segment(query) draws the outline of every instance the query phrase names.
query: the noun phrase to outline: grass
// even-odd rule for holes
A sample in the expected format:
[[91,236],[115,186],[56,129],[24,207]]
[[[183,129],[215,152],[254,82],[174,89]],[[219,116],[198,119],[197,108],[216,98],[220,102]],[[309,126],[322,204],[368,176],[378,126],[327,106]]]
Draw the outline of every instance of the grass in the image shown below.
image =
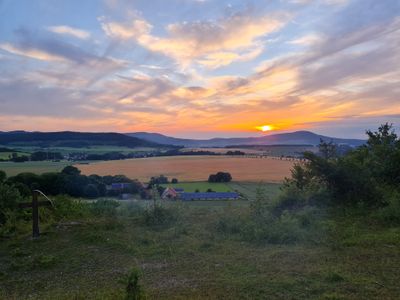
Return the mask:
[[7,162],[0,162],[0,169],[6,172],[7,176],[13,176],[23,172],[30,172],[40,174],[47,172],[58,172],[62,170],[66,166],[71,164],[70,162],[66,161],[55,162],[49,161],[41,161],[35,162],[30,161],[21,163]]
[[278,194],[280,190],[281,184],[277,183],[273,183],[257,182],[259,183],[251,182],[243,182],[236,181],[228,183],[228,185],[232,190],[237,192],[242,195],[248,200],[252,200],[256,199],[257,190],[260,189],[263,191],[266,196],[270,198],[270,199],[274,197]]
[[[257,183],[253,182],[235,182],[223,183],[195,182],[181,182],[177,184],[162,184],[164,187],[183,188],[185,192],[195,192],[197,188],[201,192],[206,192],[209,188],[217,192],[221,192],[234,191],[238,193],[242,196],[244,200],[256,200],[257,189],[261,189],[265,195],[271,199],[277,195],[280,190],[281,184],[277,183],[265,183],[261,182]],[[218,202],[212,201],[205,201],[209,204],[200,205],[202,206],[215,205],[219,206]],[[194,202],[196,206],[201,204],[198,202]]]
[[163,188],[164,187],[183,188],[185,192],[194,192],[197,190],[201,192],[205,192],[209,189],[211,189],[216,192],[225,192],[232,191],[232,189],[229,184],[221,183],[198,182],[181,182],[183,183],[171,184],[162,184]]
[[23,155],[29,156],[30,153],[22,152],[0,152],[0,159],[7,160],[8,160],[13,153],[16,153],[18,157],[19,156],[25,156]]
[[155,148],[144,147],[130,148],[126,147],[114,146],[105,146],[97,145],[99,146],[84,147],[80,148],[70,147],[58,147],[42,148],[34,146],[13,146],[13,149],[24,152],[31,153],[37,151],[46,151],[48,150],[52,152],[59,152],[63,154],[63,155],[71,153],[81,153],[83,152],[89,154],[103,154],[109,152],[120,152],[125,154],[134,152],[151,151]]
[[221,216],[232,212],[229,202],[224,202],[223,210],[212,207],[194,207],[193,203],[166,203],[170,208],[180,212],[180,217],[175,223],[156,227],[144,225],[138,217],[136,204],[125,202],[119,209],[119,214],[113,218],[78,219],[76,223],[66,222],[43,226],[44,234],[37,240],[30,239],[28,235],[0,242],[0,299],[123,299],[125,286],[121,282],[132,269],[139,269],[142,274],[140,281],[149,299],[397,299],[400,292],[398,284],[400,256],[400,228],[383,228],[376,224],[355,218],[350,219],[335,215],[328,221],[332,229],[326,233],[326,239],[312,243],[302,242],[295,244],[255,244],[244,242],[234,236],[219,233],[214,226]]

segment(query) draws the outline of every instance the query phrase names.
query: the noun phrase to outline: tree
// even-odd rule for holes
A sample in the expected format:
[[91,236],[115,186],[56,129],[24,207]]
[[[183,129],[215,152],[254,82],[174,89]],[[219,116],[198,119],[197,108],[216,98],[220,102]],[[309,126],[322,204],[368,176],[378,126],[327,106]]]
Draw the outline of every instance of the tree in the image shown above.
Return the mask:
[[171,180],[172,185],[173,184],[177,184],[178,183],[178,179],[174,178]]
[[319,198],[319,200],[331,201],[334,204],[355,204],[362,203],[369,206],[382,206],[387,202],[388,194],[392,191],[398,190],[400,182],[400,141],[392,128],[392,126],[386,123],[378,128],[378,132],[367,131],[368,139],[367,144],[347,152],[341,156],[337,156],[335,146],[331,143],[326,143],[321,140],[319,155],[309,152],[304,153],[304,157],[307,161],[302,165],[295,165],[292,171],[292,177],[285,182],[285,189],[297,189],[297,192],[302,194],[325,189],[330,196],[326,199]]
[[0,171],[0,183],[4,182],[6,180],[6,176],[7,177],[5,172],[1,170]]
[[232,177],[230,173],[226,172],[219,172],[216,174],[211,174],[208,179],[208,182],[230,182],[232,179]]
[[161,184],[165,184],[169,183],[169,182],[167,177],[163,175],[159,175],[158,177],[151,177],[150,182],[149,180],[149,185],[151,186]]
[[84,191],[84,196],[91,199],[99,197],[99,191],[96,185],[92,184],[89,184],[85,186]]
[[18,190],[11,185],[0,183],[0,224],[4,224],[7,220],[7,216],[9,213],[17,210],[18,204],[22,199],[22,198]]
[[81,171],[77,168],[73,166],[66,166],[61,172],[64,174],[69,175],[71,175],[75,176],[80,175]]
[[333,141],[327,142],[321,139],[320,138],[319,151],[320,155],[325,159],[333,159],[337,157],[337,147],[335,143]]

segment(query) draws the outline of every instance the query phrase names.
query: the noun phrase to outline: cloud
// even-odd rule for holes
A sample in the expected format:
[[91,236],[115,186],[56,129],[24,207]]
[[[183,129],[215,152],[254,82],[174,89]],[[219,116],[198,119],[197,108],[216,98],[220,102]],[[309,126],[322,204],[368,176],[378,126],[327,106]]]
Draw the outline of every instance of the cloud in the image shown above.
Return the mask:
[[133,20],[132,22],[123,24],[116,22],[107,22],[106,17],[100,17],[99,20],[101,22],[101,26],[104,32],[111,38],[125,40],[129,39],[138,38],[145,36],[151,31],[152,27],[153,26],[144,20]]
[[52,54],[42,50],[33,48],[26,48],[13,45],[9,43],[2,43],[4,44],[0,44],[0,49],[17,55],[24,56],[40,60],[49,61],[65,61],[67,60],[63,57],[58,55]]
[[289,41],[287,42],[290,44],[304,46],[311,46],[321,41],[321,37],[316,34],[308,34]]
[[166,28],[167,36],[165,37],[157,36],[152,34],[152,30],[153,26],[144,19],[139,16],[135,16],[136,19],[127,23],[107,22],[104,18],[100,18],[101,25],[105,33],[112,38],[124,40],[133,40],[147,49],[172,57],[182,65],[186,66],[194,61],[201,65],[212,67],[227,65],[234,61],[252,59],[261,53],[263,46],[260,42],[262,38],[283,27],[290,17],[288,13],[270,13],[266,15],[258,15],[248,9],[217,20],[209,21],[202,21],[186,22],[169,24]]
[[77,63],[86,63],[101,59],[100,57],[87,52],[72,44],[56,39],[49,37],[42,37],[37,35],[26,29],[21,29],[16,32],[18,39],[16,44],[5,43],[0,45],[0,48],[11,53],[41,60],[50,61],[71,61]]
[[64,25],[62,26],[53,26],[47,27],[47,30],[51,32],[63,35],[68,35],[81,39],[87,39],[90,37],[90,33],[86,31],[68,26]]

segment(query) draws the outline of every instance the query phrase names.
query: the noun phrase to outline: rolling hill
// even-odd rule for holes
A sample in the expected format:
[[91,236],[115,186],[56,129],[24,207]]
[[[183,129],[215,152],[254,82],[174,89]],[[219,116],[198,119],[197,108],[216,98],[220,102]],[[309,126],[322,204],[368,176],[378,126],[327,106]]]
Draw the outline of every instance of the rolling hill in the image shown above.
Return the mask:
[[347,139],[331,137],[320,135],[307,131],[298,131],[290,133],[273,134],[260,137],[236,138],[216,138],[204,140],[190,139],[183,139],[171,137],[156,133],[139,132],[135,133],[127,133],[128,136],[139,138],[152,142],[179,146],[192,147],[222,147],[234,145],[318,145],[321,139],[325,141],[332,141],[337,144],[343,144],[351,146],[359,146],[365,143],[365,140],[353,139]]
[[138,147],[148,147],[155,148],[166,147],[155,142],[141,139],[136,137],[133,137],[118,133],[97,133],[75,132],[68,131],[58,132],[38,132],[16,131],[12,131],[10,132],[0,132],[0,145],[15,146],[30,146],[46,148],[51,147],[70,147],[79,148],[102,145],[103,146],[117,146],[133,148]]

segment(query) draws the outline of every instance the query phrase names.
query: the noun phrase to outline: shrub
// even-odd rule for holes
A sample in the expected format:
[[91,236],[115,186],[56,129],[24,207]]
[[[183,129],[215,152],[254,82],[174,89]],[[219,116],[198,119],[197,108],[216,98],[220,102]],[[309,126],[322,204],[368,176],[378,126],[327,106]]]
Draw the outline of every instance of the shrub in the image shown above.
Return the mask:
[[91,208],[92,213],[97,216],[106,216],[108,217],[115,216],[117,212],[117,207],[119,206],[119,202],[114,200],[101,199],[91,203],[90,209]]
[[1,170],[0,171],[0,183],[4,182],[6,180],[6,176],[7,177],[5,172]]
[[91,199],[99,197],[99,191],[96,185],[92,184],[88,184],[84,189],[84,196]]
[[22,202],[22,198],[19,192],[14,186],[2,183],[0,183],[0,225],[5,224],[7,220],[7,216],[11,214],[13,212],[17,211],[18,207],[18,202]]
[[126,294],[125,299],[128,300],[138,300],[143,299],[145,298],[145,294],[143,289],[140,283],[139,284],[140,275],[140,271],[136,269],[133,269],[128,275],[126,279]]
[[144,223],[147,225],[155,226],[160,225],[170,225],[175,222],[178,218],[178,214],[177,210],[170,208],[163,207],[163,206],[159,204],[155,204],[154,206],[149,207],[144,211],[143,216]]
[[392,192],[387,192],[385,196],[385,201],[387,204],[386,206],[378,210],[377,214],[378,218],[385,222],[386,223],[394,223],[399,224],[400,222],[400,192],[396,191],[390,191]]
[[63,219],[76,218],[87,216],[89,213],[88,204],[79,199],[75,199],[65,195],[61,195],[52,198],[54,207],[54,214],[57,220]]

